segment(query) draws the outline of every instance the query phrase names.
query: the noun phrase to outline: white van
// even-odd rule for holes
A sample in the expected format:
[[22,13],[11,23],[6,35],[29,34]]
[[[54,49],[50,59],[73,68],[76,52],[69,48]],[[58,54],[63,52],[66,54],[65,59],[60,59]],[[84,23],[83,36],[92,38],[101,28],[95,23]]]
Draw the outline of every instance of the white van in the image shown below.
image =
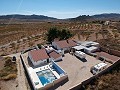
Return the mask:
[[97,74],[103,70],[107,67],[107,64],[105,63],[100,63],[98,64],[97,64],[91,68],[91,73],[92,71],[93,75]]
[[80,51],[75,51],[75,56],[80,57],[78,58],[84,59],[86,57],[85,53],[84,53]]

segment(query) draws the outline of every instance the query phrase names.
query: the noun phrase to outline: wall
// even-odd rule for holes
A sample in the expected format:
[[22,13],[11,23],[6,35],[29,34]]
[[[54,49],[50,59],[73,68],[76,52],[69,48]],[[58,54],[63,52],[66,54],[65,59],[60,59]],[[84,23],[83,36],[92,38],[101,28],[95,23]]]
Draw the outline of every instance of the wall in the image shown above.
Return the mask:
[[56,90],[55,87],[58,87],[64,83],[68,81],[68,76],[67,75],[62,77],[61,78],[56,80],[42,88],[41,90]]
[[35,90],[35,86],[34,83],[33,83],[31,78],[29,74],[29,71],[28,71],[26,63],[25,63],[23,58],[21,54],[20,56],[24,70],[25,70],[25,74],[28,76],[26,76],[28,80],[28,82],[30,86],[31,90]]
[[45,63],[47,63],[47,59],[43,59],[45,60],[40,60],[36,62],[35,60],[34,62],[34,66],[41,65]]
[[54,42],[52,42],[52,44],[54,47],[55,48],[59,50],[62,49]]
[[[28,55],[30,59],[34,66],[46,64],[44,63],[47,63],[47,59],[36,61],[34,61],[30,53],[28,53]],[[49,61],[51,60],[50,58]]]
[[53,62],[52,61],[53,67],[54,68],[56,69],[58,74],[60,75],[61,74],[65,74],[65,73],[58,65]]
[[111,49],[110,50],[110,54],[112,54],[120,57],[120,51],[115,50]]
[[50,58],[51,62],[52,60],[57,61],[62,60],[62,56],[59,57],[55,59],[52,57]]
[[116,56],[120,57],[120,51],[111,49],[101,46],[100,48],[101,50],[110,54],[112,54]]
[[62,56],[61,56],[56,59],[54,60],[57,61],[62,60]]

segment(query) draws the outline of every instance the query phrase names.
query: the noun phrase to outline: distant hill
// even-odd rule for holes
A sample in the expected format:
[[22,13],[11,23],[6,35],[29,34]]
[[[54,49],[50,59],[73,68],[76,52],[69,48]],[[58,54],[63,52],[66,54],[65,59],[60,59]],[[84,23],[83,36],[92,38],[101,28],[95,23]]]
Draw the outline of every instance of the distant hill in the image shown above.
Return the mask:
[[2,19],[3,20],[7,19],[11,19],[11,18],[15,20],[22,21],[41,21],[39,20],[46,21],[84,21],[82,22],[86,21],[90,21],[99,20],[103,21],[108,20],[116,21],[120,21],[120,14],[116,13],[108,13],[104,14],[98,14],[90,16],[88,15],[81,15],[77,17],[73,18],[65,19],[59,19],[52,17],[50,17],[42,15],[33,15],[35,14],[31,15],[22,15],[18,14],[6,15],[1,15],[0,17],[0,21]]
[[93,20],[91,21],[96,20],[106,20],[119,21],[120,19],[120,14],[116,13],[107,13],[109,14],[105,13],[107,14],[100,14],[89,16],[90,15],[85,15],[79,16],[75,18],[71,18],[68,20],[75,21],[90,21]]
[[1,14],[0,19],[12,19],[10,18],[17,19],[21,19],[30,20],[34,19],[35,21],[35,19],[40,20],[57,20],[57,18],[50,17],[42,15],[24,15],[15,14],[11,15],[2,15]]
[[120,14],[116,13],[112,13],[108,14],[103,14],[93,15],[92,17],[95,19],[105,19],[112,20],[117,19],[115,20],[120,20]]

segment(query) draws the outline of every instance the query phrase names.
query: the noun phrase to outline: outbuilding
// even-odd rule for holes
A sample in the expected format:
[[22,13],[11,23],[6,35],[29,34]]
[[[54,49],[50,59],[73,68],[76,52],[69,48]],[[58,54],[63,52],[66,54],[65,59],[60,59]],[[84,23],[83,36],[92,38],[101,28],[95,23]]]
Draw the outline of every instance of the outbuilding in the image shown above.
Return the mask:
[[51,60],[58,61],[62,60],[62,55],[61,55],[55,51],[53,51],[49,53],[49,55],[51,59]]

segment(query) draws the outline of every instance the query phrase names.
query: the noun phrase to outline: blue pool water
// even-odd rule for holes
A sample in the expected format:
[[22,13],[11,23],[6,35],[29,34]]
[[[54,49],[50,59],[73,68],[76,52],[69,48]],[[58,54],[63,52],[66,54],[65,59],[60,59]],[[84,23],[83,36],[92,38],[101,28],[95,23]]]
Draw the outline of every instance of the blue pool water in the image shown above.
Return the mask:
[[48,69],[43,71],[37,72],[37,74],[43,86],[45,86],[47,84],[52,82],[56,79],[57,79],[53,73]]
[[44,76],[40,76],[39,79],[40,79],[42,84],[45,85],[46,83],[50,83]]

